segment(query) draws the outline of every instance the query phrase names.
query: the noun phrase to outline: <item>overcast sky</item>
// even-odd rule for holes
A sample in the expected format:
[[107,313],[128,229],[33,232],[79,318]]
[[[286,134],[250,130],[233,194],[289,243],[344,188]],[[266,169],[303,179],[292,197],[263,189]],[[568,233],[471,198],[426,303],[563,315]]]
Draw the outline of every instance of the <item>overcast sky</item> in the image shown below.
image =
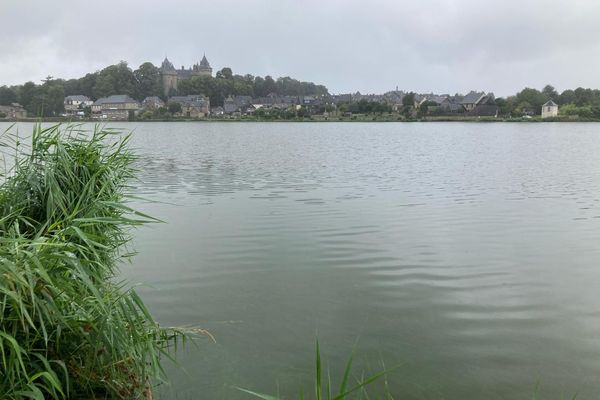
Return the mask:
[[226,66],[241,74],[289,76],[326,85],[333,94],[347,92],[378,93],[396,88],[420,92],[465,93],[471,89],[493,91],[498,95],[512,94],[524,86],[541,88],[549,82],[561,90],[580,86],[600,88],[600,1],[596,0],[295,0],[144,0],[109,0],[93,1],[71,0],[0,0],[0,84],[16,84],[31,80],[38,82],[47,75],[72,79],[125,59],[133,69],[146,60],[158,65],[166,55],[178,67],[199,61],[204,52],[215,71]]

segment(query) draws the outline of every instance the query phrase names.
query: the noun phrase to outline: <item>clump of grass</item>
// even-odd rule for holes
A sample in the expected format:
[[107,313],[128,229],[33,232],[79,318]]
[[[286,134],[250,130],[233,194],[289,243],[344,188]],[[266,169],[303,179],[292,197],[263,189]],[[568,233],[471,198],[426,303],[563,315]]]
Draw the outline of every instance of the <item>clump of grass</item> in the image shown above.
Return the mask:
[[133,161],[135,157],[128,148],[129,137],[117,131],[95,127],[92,132],[84,132],[80,126],[54,126],[47,128],[35,125],[29,146],[20,146],[13,131],[5,132],[1,142],[2,147],[14,151],[16,162],[0,174],[0,391],[3,399],[115,398],[128,399],[150,397],[151,387],[164,380],[161,357],[171,357],[171,350],[184,336],[179,330],[162,328],[154,320],[136,293],[118,280],[118,265],[131,255],[126,250],[132,228],[152,220],[126,206],[127,182],[134,177]]
[[[350,357],[345,367],[344,372],[339,389],[335,390],[331,380],[331,376],[327,370],[325,382],[323,379],[323,370],[320,347],[317,339],[316,345],[315,358],[315,377],[313,385],[314,395],[314,400],[347,400],[353,398],[358,400],[371,398],[367,391],[367,387],[379,380],[384,379],[384,389],[383,393],[379,398],[383,400],[394,400],[390,392],[387,380],[387,375],[392,371],[384,369],[373,375],[366,377],[362,374],[359,378],[354,379],[354,383],[351,383],[351,376],[353,360],[353,353]],[[242,388],[237,388],[240,390],[262,400],[282,400],[275,396],[259,393]],[[305,396],[303,390],[299,394],[299,399],[304,400]]]

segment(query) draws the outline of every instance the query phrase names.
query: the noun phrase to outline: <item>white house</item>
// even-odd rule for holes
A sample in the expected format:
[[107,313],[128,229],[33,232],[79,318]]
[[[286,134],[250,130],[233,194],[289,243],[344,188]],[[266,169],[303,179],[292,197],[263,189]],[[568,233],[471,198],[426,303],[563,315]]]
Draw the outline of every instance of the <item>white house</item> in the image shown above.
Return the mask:
[[64,101],[65,115],[84,115],[83,109],[92,105],[93,101],[86,96],[82,95],[73,95],[65,97]]
[[542,112],[541,114],[542,118],[547,118],[556,117],[558,116],[559,106],[551,100],[547,101],[542,107]]

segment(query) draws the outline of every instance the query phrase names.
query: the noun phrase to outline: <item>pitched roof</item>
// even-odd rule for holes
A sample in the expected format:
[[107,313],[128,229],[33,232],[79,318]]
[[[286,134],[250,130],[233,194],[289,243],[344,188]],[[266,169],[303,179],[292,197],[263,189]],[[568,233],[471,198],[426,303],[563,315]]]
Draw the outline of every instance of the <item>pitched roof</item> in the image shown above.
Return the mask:
[[557,104],[552,100],[550,100],[544,104],[543,103],[543,107],[554,107],[559,105]]
[[200,63],[200,65],[201,67],[210,68],[210,65],[205,55],[203,55],[203,57]]
[[201,107],[205,105],[207,98],[203,95],[189,95],[185,96],[173,96],[169,98],[169,102],[174,102],[179,103],[183,105],[190,106]]
[[173,65],[168,59],[166,56],[162,63],[161,68],[163,70],[175,70],[174,66]]
[[72,101],[76,101],[83,102],[90,101],[90,98],[84,95],[70,95],[65,97],[65,101],[69,101],[68,100]]
[[461,102],[461,104],[475,104],[481,97],[485,96],[485,92],[478,92],[472,91],[466,95]]
[[138,103],[138,102],[127,95],[111,95],[111,96],[103,98],[99,98],[94,104],[95,105],[110,104],[127,103]]

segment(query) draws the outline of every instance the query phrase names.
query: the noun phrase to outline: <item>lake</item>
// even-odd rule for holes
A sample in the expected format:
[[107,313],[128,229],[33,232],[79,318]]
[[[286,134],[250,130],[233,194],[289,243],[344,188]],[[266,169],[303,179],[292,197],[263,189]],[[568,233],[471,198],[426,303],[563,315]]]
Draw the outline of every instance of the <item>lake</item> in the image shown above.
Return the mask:
[[399,399],[530,399],[537,390],[543,399],[599,398],[600,392],[600,123],[118,123],[122,127],[135,130],[132,143],[140,156],[136,194],[155,202],[137,201],[134,206],[166,222],[136,230],[133,246],[140,254],[122,268],[125,278],[141,285],[138,290],[161,325],[203,327],[215,337],[216,343],[204,336],[179,355],[182,368],[168,367],[172,386],[162,388],[163,399],[252,399],[234,387],[298,398],[301,385],[310,394],[317,339],[336,383],[354,347],[357,374],[398,366],[388,377],[391,392]]

